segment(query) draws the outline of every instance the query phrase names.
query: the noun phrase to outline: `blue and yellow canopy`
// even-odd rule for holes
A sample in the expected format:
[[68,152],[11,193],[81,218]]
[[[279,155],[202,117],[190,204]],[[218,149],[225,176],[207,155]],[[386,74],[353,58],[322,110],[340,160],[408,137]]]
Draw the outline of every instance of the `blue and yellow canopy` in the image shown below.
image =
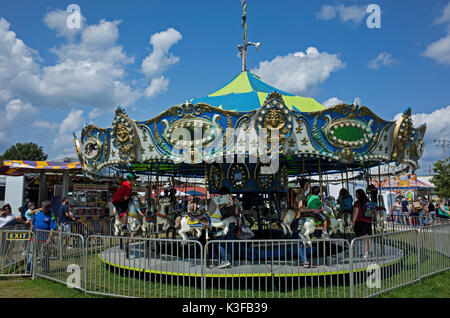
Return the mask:
[[193,104],[203,103],[228,110],[237,111],[252,111],[261,107],[269,94],[276,91],[281,94],[286,105],[289,109],[298,111],[307,112],[319,111],[325,109],[325,107],[312,98],[297,96],[280,90],[264,82],[257,76],[245,70],[239,74],[223,87],[213,93],[201,98],[195,98],[190,101]]

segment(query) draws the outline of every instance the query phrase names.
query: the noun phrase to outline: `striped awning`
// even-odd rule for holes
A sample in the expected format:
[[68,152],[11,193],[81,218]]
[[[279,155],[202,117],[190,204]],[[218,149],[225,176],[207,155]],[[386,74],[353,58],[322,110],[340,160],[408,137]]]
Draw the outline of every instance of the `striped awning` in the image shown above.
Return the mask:
[[14,160],[6,160],[1,162],[0,171],[0,175],[18,176],[22,176],[24,173],[35,172],[38,170],[50,170],[54,171],[63,170],[74,170],[82,168],[80,162],[63,162],[41,161],[36,161]]

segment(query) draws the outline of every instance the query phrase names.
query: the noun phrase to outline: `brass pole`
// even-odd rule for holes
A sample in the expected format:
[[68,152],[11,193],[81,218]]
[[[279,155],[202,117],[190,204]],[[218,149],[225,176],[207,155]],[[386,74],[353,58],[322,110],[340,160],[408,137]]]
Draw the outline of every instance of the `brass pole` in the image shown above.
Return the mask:
[[204,202],[205,206],[205,210],[206,209],[207,203],[207,196],[208,192],[207,181],[208,181],[207,174],[207,166],[205,161],[204,174],[206,175],[204,176],[205,188],[205,201],[204,199],[205,203]]
[[347,190],[349,190],[349,181],[348,174],[347,165],[345,165],[346,178]]
[[321,165],[320,166],[321,161],[319,157],[318,162],[318,169],[319,175],[320,191],[320,197],[322,201],[323,195],[323,191],[322,180]]
[[304,179],[305,175],[305,159],[303,156],[302,161],[302,176]]

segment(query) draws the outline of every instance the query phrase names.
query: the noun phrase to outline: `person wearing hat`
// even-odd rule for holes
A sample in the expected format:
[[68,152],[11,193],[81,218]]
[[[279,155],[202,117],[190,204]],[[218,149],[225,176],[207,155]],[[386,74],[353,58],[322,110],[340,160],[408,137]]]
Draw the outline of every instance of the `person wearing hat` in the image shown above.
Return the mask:
[[130,188],[136,184],[136,176],[132,173],[128,173],[126,177],[127,180],[123,182],[121,186],[118,189],[113,195],[112,200],[114,207],[114,214],[117,214],[121,223],[123,227],[126,227],[128,221],[127,218],[128,207],[131,196],[132,188]]

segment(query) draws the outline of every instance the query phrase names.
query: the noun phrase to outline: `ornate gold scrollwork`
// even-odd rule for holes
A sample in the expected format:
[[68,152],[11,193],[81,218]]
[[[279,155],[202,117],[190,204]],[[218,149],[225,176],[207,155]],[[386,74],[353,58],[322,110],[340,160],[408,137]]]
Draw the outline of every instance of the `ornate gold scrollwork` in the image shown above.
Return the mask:
[[223,173],[222,169],[220,165],[216,163],[214,163],[211,167],[209,171],[208,178],[208,182],[212,190],[218,190],[222,187],[223,177]]
[[123,160],[129,162],[135,159],[135,150],[137,142],[136,138],[138,135],[135,126],[122,109],[118,108],[116,111],[116,117],[113,124],[112,133],[113,140],[115,144],[119,151],[119,157]]
[[87,166],[86,165],[84,161],[82,153],[81,146],[77,138],[74,133],[74,142],[78,157],[83,168]]
[[410,142],[412,137],[413,130],[413,126],[411,116],[411,110],[410,108],[404,113],[402,117],[397,123],[394,132],[394,145],[393,158],[399,162],[403,160],[405,155],[405,151],[407,146]]
[[283,165],[279,171],[278,180],[280,188],[284,190],[287,189],[288,185],[288,171],[286,165]]
[[255,166],[255,178],[262,189],[267,189],[272,185],[273,179],[273,174],[265,174],[261,173],[261,169],[263,168],[263,165],[259,164]]
[[85,156],[88,160],[95,160],[99,159],[99,158],[102,153],[102,148],[103,148],[102,144],[98,139],[93,137],[90,137],[84,142],[83,147],[83,152]]
[[247,168],[246,168],[244,164],[233,164],[229,169],[228,174],[228,178],[232,183],[232,184],[235,189],[243,189],[249,177],[249,173]]
[[[266,101],[257,114],[255,122],[255,128],[260,135],[260,128],[267,128],[267,145],[277,144],[278,148],[278,153],[284,153],[284,144],[287,137],[292,129],[292,119],[288,109],[283,103],[282,97],[278,92],[274,92],[267,97]],[[278,137],[274,137],[274,131],[278,131]],[[272,147],[268,148],[270,153],[272,153]]]

